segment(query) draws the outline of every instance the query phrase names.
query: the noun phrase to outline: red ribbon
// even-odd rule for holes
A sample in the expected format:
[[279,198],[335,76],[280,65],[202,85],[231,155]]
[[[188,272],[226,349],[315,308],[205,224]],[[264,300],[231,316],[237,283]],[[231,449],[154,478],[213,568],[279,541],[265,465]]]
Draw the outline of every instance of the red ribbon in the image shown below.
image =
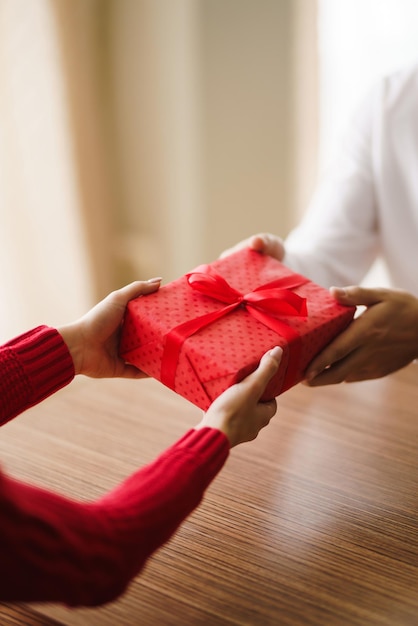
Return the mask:
[[299,362],[300,348],[300,338],[298,332],[276,316],[307,316],[306,299],[296,294],[291,290],[309,281],[302,276],[295,274],[277,279],[261,286],[246,294],[241,293],[230,285],[208,265],[203,265],[193,272],[186,275],[187,282],[190,287],[204,295],[215,299],[227,305],[220,309],[183,323],[174,328],[165,335],[165,343],[161,367],[161,381],[167,386],[174,389],[175,377],[179,356],[183,345],[186,339],[200,330],[240,307],[245,307],[246,311],[259,321],[285,338],[287,342],[293,341],[292,350],[289,355],[289,362],[282,390],[289,388],[293,383]]

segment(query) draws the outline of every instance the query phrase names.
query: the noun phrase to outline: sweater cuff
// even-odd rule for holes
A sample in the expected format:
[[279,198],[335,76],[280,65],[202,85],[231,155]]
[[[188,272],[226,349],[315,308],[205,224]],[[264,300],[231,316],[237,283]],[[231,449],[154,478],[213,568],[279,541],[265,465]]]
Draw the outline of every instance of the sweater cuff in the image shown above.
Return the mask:
[[3,421],[7,421],[19,413],[36,404],[66,385],[74,378],[74,368],[71,356],[65,343],[57,330],[46,326],[40,326],[11,340],[0,349],[3,355],[2,360],[4,364],[2,399],[9,399],[10,414]]
[[185,448],[195,456],[204,461],[204,465],[207,470],[207,478],[212,479],[221,469],[229,455],[230,446],[228,439],[224,433],[217,429],[208,427],[189,430],[172,448],[179,449]]

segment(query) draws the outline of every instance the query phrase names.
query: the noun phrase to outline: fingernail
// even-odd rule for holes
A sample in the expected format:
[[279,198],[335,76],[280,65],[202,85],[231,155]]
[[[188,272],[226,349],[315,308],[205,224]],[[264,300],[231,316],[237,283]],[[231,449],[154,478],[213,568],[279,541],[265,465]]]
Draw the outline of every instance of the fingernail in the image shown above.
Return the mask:
[[305,377],[306,381],[310,382],[311,381],[317,376],[319,372],[315,370],[308,372]]
[[330,291],[336,292],[341,296],[347,296],[347,291],[345,288],[333,286],[331,288],[330,286]]
[[163,277],[156,277],[149,279],[145,282],[150,283],[157,283],[161,282],[162,278]]
[[275,360],[279,361],[283,353],[283,349],[281,347],[277,346],[276,346],[269,351],[269,355],[273,357]]

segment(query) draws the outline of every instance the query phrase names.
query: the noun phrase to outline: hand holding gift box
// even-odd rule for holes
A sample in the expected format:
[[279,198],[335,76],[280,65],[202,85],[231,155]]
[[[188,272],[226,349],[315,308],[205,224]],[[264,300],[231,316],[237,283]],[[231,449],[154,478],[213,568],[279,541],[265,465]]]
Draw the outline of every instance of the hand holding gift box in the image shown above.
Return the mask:
[[247,375],[256,368],[261,357],[267,350],[277,345],[282,347],[284,352],[279,370],[267,387],[263,399],[269,400],[301,381],[308,363],[339,333],[349,324],[356,309],[338,304],[327,290],[294,273],[276,260],[246,248],[208,265],[201,266],[182,277],[160,288],[158,292],[131,301],[128,306],[122,331],[120,355],[149,375],[157,379],[204,410],[227,388]]

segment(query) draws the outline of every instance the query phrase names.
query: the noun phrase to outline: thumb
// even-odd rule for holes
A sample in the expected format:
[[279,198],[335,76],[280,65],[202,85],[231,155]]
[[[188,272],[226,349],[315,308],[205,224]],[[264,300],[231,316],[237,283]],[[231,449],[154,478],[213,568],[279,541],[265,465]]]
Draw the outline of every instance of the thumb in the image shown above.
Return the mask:
[[262,395],[267,385],[270,380],[277,371],[282,357],[283,352],[282,348],[276,346],[264,354],[261,359],[259,365],[255,371],[247,377],[247,381],[249,382],[253,392],[255,393],[258,400]]
[[121,303],[127,304],[130,300],[135,298],[141,295],[145,295],[154,291],[160,286],[161,281],[161,277],[155,277],[157,278],[152,278],[146,281],[135,281],[121,288],[113,293],[114,296],[118,298]]
[[350,286],[342,288],[332,287],[331,286],[330,291],[333,296],[340,304],[347,305],[351,305],[355,306],[360,305],[370,306],[378,303],[385,299],[385,290],[381,288],[364,288],[356,286]]
[[252,236],[249,241],[249,245],[252,249],[274,258],[280,261],[283,259],[285,251],[284,248],[283,241],[278,237],[269,233],[263,233],[256,235]]

